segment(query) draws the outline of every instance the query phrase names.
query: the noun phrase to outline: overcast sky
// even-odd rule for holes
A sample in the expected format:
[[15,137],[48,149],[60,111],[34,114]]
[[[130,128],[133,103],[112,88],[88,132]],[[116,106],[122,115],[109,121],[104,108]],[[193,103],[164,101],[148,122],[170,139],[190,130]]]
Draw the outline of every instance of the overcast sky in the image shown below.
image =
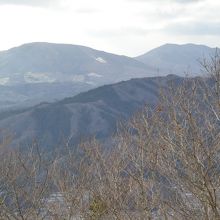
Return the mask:
[[220,46],[220,0],[0,0],[0,50],[4,50],[24,43],[40,41],[47,42],[67,43],[83,45],[110,52],[132,56],[134,56],[144,53],[153,48],[166,43],[176,43],[180,44],[187,43],[205,44],[212,47]]

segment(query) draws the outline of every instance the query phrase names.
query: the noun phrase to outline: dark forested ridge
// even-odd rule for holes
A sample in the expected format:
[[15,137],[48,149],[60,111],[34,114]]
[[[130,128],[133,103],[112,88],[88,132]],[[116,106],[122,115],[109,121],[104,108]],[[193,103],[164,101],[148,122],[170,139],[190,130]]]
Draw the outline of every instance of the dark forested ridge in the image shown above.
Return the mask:
[[78,142],[81,138],[88,137],[95,135],[96,137],[101,139],[109,137],[114,133],[117,123],[117,122],[126,120],[139,110],[146,105],[150,107],[155,107],[157,104],[161,89],[166,88],[172,83],[176,85],[182,82],[183,78],[174,75],[170,75],[166,77],[157,77],[134,79],[110,85],[103,86],[80,94],[73,97],[70,97],[54,103],[43,103],[27,109],[2,113],[0,115],[0,126],[2,129],[6,128],[9,133],[13,134],[14,143],[25,143],[36,139],[44,144],[44,146],[51,146],[58,145],[69,138],[74,143]]

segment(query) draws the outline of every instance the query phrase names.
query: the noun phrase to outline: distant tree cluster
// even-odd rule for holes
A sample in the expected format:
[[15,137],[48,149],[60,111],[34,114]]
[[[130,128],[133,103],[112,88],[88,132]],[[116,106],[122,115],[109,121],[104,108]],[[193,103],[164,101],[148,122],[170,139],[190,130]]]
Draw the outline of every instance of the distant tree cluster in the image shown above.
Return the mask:
[[[211,59],[203,61],[202,65],[208,74],[208,79],[196,78],[187,78],[174,89],[171,82],[168,92],[161,91],[161,98],[156,109],[149,109],[147,106],[127,123],[120,126],[117,133],[112,139],[108,147],[95,139],[84,142],[77,147],[72,148],[68,146],[64,146],[62,154],[58,153],[47,155],[40,151],[38,145],[34,144],[29,152],[23,152],[12,150],[2,149],[0,156],[0,219],[21,220],[45,219],[70,220],[112,220],[127,220],[174,219],[183,220],[187,219],[206,220],[220,219],[220,59],[218,55]],[[3,141],[2,145],[7,145]]]

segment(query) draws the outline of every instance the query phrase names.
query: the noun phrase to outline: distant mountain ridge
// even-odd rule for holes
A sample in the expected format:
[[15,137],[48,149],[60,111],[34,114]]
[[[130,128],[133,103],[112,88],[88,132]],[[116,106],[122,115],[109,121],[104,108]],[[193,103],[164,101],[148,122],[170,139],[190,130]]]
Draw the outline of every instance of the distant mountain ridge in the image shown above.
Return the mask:
[[215,54],[217,48],[211,48],[203,45],[189,44],[178,45],[176,44],[165,44],[146,53],[135,58],[136,59],[152,67],[152,68],[156,68],[159,75],[175,74],[183,76],[189,74],[190,76],[201,75],[201,66],[199,62],[204,58],[209,58]]
[[215,49],[200,45],[189,44],[183,45],[166,44],[143,55],[133,58],[118,55],[97,50],[83,46],[64,44],[57,44],[41,42],[36,42],[22,45],[5,51],[0,52],[0,110],[5,109],[18,108],[35,105],[41,102],[50,102],[72,96],[99,86],[115,83],[129,79],[172,74],[184,76],[187,70],[190,75],[197,75],[201,73],[198,59],[203,57],[209,57],[209,55],[214,53]]
[[43,43],[35,43],[25,44],[0,53],[0,83],[5,84],[28,83],[47,83],[58,82],[79,82],[98,85],[102,83],[110,83],[116,81],[125,80],[131,77],[143,77],[150,73],[150,68],[147,69],[146,65],[136,60],[129,57],[116,55],[102,51],[99,51],[88,47],[75,45],[46,43],[42,42]]
[[68,96],[72,96],[79,93],[101,85],[113,83],[138,77],[144,77],[154,75],[154,70],[142,63],[132,58],[113,54],[82,46],[62,44],[42,43],[31,43],[0,52],[0,109],[14,107],[31,105],[46,101],[52,101],[62,99]]

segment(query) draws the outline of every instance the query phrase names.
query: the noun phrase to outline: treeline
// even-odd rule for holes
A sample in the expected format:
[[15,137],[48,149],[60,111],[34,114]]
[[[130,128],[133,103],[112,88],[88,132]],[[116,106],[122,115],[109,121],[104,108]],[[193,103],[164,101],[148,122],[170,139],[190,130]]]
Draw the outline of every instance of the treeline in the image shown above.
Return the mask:
[[95,139],[84,142],[75,148],[67,145],[62,148],[62,154],[55,152],[49,155],[42,153],[36,143],[27,151],[10,150],[3,147],[8,145],[7,140],[3,141],[0,159],[0,219],[20,220],[47,219],[69,220],[76,219],[106,220],[111,219],[123,220],[168,219],[184,219],[207,220],[220,219],[220,59],[218,55],[201,63],[209,78],[187,78],[177,87],[172,87],[172,82],[166,92],[161,91],[160,103],[153,109],[145,108],[137,114],[127,123],[120,126],[117,133],[112,139],[108,147]]

